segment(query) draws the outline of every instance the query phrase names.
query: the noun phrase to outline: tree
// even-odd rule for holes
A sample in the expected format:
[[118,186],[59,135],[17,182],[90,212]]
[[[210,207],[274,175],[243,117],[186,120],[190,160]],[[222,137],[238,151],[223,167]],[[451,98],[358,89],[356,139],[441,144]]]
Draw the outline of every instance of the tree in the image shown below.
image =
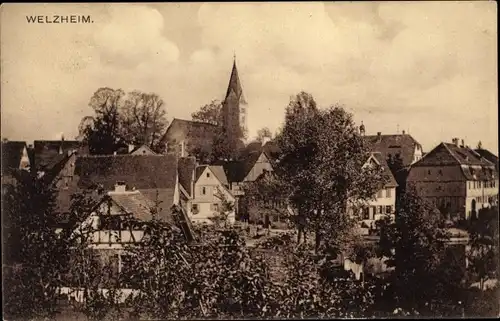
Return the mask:
[[143,93],[136,90],[127,94],[122,90],[105,87],[97,90],[90,99],[89,105],[93,110],[95,114],[91,122],[88,115],[82,119],[79,130],[83,132],[84,139],[89,145],[89,149],[92,154],[113,154],[119,147],[129,144],[137,145],[145,144],[157,153],[162,153],[165,147],[161,142],[161,138],[168,124],[163,100],[155,93]]
[[480,291],[484,290],[484,282],[496,274],[498,267],[498,208],[496,207],[489,208],[480,210],[479,215],[477,220],[472,222],[469,229],[470,239],[467,256],[469,263],[469,269],[472,274],[479,279],[480,285]]
[[163,101],[156,93],[144,93],[136,90],[127,94],[125,101],[121,109],[122,132],[122,137],[131,144],[136,145],[146,145],[154,151],[158,153],[163,153],[165,146],[160,142],[168,124],[166,117],[166,112]]
[[265,128],[262,128],[257,131],[257,135],[256,140],[259,142],[263,142],[266,138],[268,139],[272,139],[273,136],[272,133],[268,127],[263,127]]
[[120,89],[117,90],[106,87],[97,90],[93,95],[90,100],[89,106],[94,110],[95,115],[93,124],[83,121],[89,118],[85,116],[82,122],[87,123],[87,127],[83,130],[84,141],[88,142],[90,154],[112,154],[116,151],[117,147],[123,140],[121,136],[121,125],[119,111],[125,95],[124,91]]
[[61,284],[61,277],[67,268],[69,260],[69,245],[66,239],[60,237],[56,232],[54,210],[56,191],[44,180],[21,170],[17,175],[17,184],[8,189],[3,198],[4,203],[2,211],[3,221],[4,247],[6,251],[3,264],[4,305],[4,312],[7,318],[18,317],[24,319],[40,317],[53,317],[57,312],[57,289]]
[[[287,220],[294,219],[288,209],[287,192],[288,186],[282,182],[275,176],[273,172],[266,172],[254,181],[243,185],[243,189],[245,194],[244,198],[246,214],[249,215],[245,219],[254,221],[254,222],[264,215],[268,215],[271,217],[277,217],[280,219]],[[258,213],[259,217],[250,217],[254,212]]]
[[214,213],[212,220],[217,227],[223,227],[227,228],[230,221],[232,215],[234,219],[234,203],[230,202],[222,190],[219,187],[215,195],[220,201],[220,204],[218,204],[218,207]]
[[193,121],[198,121],[213,124],[218,126],[222,126],[223,121],[222,112],[222,105],[220,101],[216,100],[212,100],[210,103],[203,106],[196,112],[192,113],[191,116]]
[[299,225],[299,233],[308,230],[314,232],[317,252],[322,244],[338,254],[351,234],[354,222],[347,209],[356,207],[372,198],[375,193],[384,183],[381,168],[376,166],[364,166],[369,157],[369,153],[357,131],[350,114],[340,107],[331,107],[325,110],[319,110],[310,94],[301,92],[290,103],[286,110],[285,123],[282,131],[276,140],[282,154],[275,171],[278,179],[287,184],[290,192],[289,200],[298,213],[299,221],[304,222]]
[[444,226],[444,220],[436,210],[417,195],[415,188],[411,186],[400,197],[399,204],[394,223],[388,219],[381,223],[379,247],[379,256],[388,257],[387,264],[395,269],[391,276],[391,295],[395,300],[396,307],[407,311],[416,310],[421,313],[438,313],[439,307],[443,307],[447,302],[447,298],[442,292],[445,286],[446,280],[442,280],[442,265],[445,252],[445,244],[449,236]]

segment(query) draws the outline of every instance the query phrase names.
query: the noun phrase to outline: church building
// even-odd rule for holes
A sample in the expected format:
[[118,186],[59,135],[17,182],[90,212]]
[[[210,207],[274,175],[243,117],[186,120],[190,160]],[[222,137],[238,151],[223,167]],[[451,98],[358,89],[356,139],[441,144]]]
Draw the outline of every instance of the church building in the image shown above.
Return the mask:
[[247,103],[244,96],[236,64],[236,60],[234,60],[232,69],[225,97],[222,102],[222,124],[217,125],[196,121],[179,119],[175,118],[168,128],[162,140],[167,147],[166,149],[167,153],[173,153],[181,157],[193,156],[210,153],[213,149],[215,144],[220,143],[235,154],[239,150],[244,147],[245,139],[248,130],[247,123]]

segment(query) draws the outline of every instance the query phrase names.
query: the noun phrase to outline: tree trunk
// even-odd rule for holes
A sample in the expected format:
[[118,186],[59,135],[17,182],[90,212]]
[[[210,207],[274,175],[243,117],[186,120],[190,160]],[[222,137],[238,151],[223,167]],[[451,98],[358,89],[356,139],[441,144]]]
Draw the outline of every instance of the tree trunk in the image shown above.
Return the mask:
[[319,230],[317,229],[315,233],[315,254],[318,254],[321,240],[321,236]]

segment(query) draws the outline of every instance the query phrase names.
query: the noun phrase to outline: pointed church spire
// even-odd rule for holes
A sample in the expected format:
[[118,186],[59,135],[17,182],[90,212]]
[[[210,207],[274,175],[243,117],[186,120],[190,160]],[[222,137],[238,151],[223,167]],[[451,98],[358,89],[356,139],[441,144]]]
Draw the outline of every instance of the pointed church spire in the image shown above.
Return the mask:
[[245,99],[244,98],[243,92],[237,69],[236,62],[236,57],[234,53],[234,57],[232,70],[225,98],[226,100],[233,91],[236,96],[236,97],[240,102],[245,103],[246,103]]

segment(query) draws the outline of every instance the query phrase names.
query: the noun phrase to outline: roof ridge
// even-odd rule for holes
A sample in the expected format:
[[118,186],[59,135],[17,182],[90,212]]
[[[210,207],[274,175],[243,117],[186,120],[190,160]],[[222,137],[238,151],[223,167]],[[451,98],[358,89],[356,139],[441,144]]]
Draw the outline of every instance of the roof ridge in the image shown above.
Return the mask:
[[115,157],[113,158],[122,157],[142,157],[140,158],[149,157],[166,157],[175,158],[175,156],[174,155],[162,154],[155,154],[141,155],[123,154],[111,155],[83,155],[78,157],[81,158],[96,158]]
[[458,158],[451,150],[447,145],[448,143],[443,142],[440,144],[443,144],[446,149],[450,154],[458,163],[460,165],[462,165],[462,163]]

